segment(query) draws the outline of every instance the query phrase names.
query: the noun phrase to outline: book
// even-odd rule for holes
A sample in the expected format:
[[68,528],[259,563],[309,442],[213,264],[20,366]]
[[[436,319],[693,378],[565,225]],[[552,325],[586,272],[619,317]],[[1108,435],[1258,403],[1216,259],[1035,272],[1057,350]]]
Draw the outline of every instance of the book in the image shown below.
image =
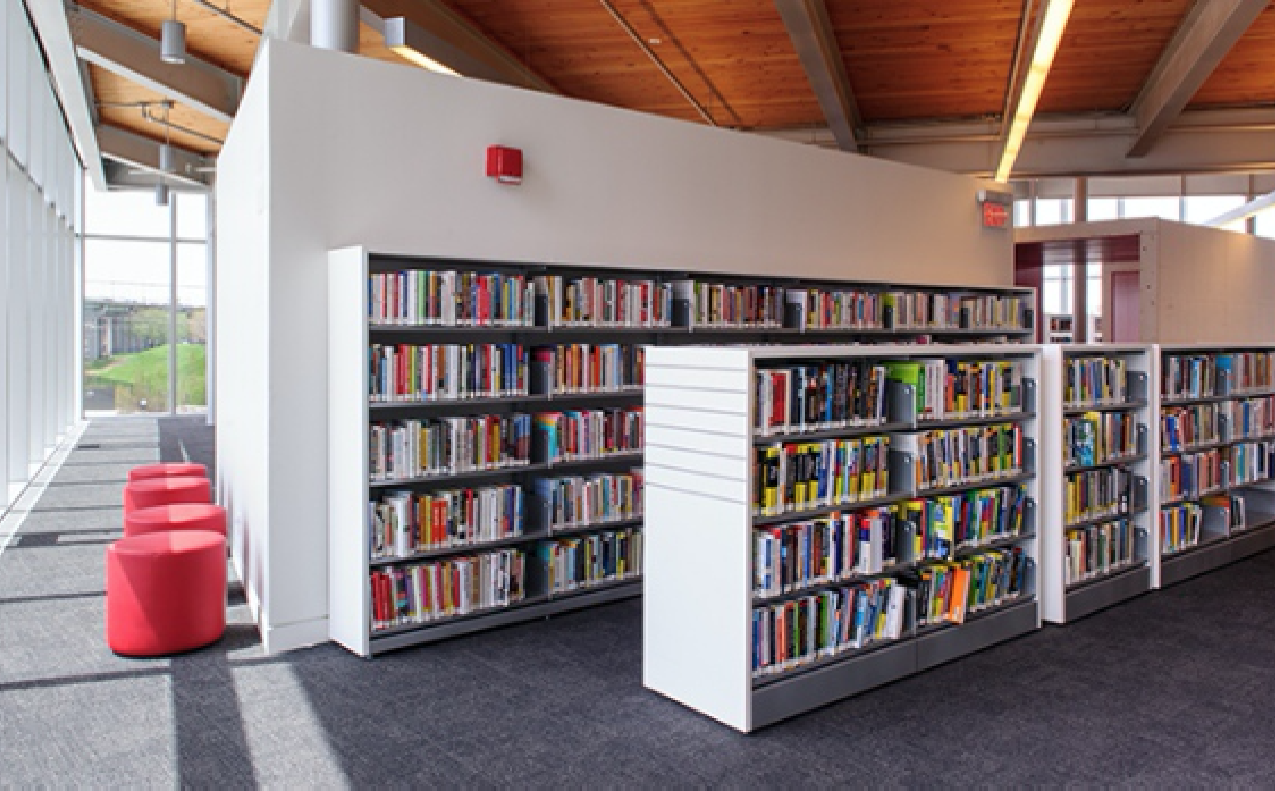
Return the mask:
[[427,623],[484,610],[505,607],[524,600],[525,554],[519,549],[504,549],[496,551],[426,563],[409,564],[372,572],[370,576],[370,603],[373,633],[400,626]]

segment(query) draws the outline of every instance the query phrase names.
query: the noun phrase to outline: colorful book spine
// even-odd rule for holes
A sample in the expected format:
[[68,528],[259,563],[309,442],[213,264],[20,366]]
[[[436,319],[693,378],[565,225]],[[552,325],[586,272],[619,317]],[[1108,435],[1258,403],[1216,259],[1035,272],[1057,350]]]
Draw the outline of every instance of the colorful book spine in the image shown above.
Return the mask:
[[507,606],[524,600],[525,554],[518,549],[505,549],[486,553],[450,558],[436,562],[405,565],[372,572],[370,576],[370,600],[372,631],[376,632],[402,626],[422,624]]
[[1161,508],[1160,516],[1161,550],[1166,554],[1177,552],[1198,544],[1203,517],[1203,509],[1198,503],[1181,503]]
[[635,578],[641,574],[642,534],[637,528],[614,531],[607,531],[582,537],[541,542],[538,548],[540,559],[546,571],[549,594],[558,594],[589,588],[605,583]]
[[1066,551],[1065,583],[1069,585],[1102,576],[1129,566],[1135,562],[1136,543],[1135,528],[1130,520],[1122,519],[1069,529],[1065,533]]
[[968,615],[1015,601],[1027,593],[1030,560],[1018,546],[1007,550],[991,550],[951,562],[924,565],[915,576],[917,627],[947,623],[962,623]]
[[756,430],[762,435],[775,435],[858,426],[869,427],[883,424],[887,418],[885,368],[867,360],[859,359],[845,362],[813,362],[808,365],[759,370],[755,372],[754,412]]
[[1020,424],[1006,423],[933,430],[902,436],[899,450],[911,453],[914,457],[915,483],[918,491],[983,482],[1021,474],[1023,470],[1023,432]]
[[534,481],[539,505],[545,517],[545,526],[551,529],[571,529],[642,517],[643,489],[643,474],[639,468],[626,473],[603,473],[585,476],[541,478]]
[[643,425],[643,409],[639,407],[612,407],[598,410],[577,410],[535,414],[534,423],[543,456],[536,461],[552,463],[575,460],[598,459],[617,454],[636,453],[642,451]]
[[752,673],[755,678],[771,676],[802,667],[823,658],[865,648],[873,644],[899,639],[907,628],[907,591],[897,580],[886,578],[856,585],[816,592],[793,600],[753,608],[752,614]]
[[369,468],[371,481],[401,480],[519,466],[531,463],[531,416],[526,414],[505,414],[406,420],[371,423],[369,430]]
[[1064,462],[1066,466],[1090,466],[1095,464],[1112,463],[1138,454],[1138,423],[1136,414],[1121,412],[1087,412],[1082,415],[1064,418],[1063,429],[1064,451]]
[[370,401],[375,402],[419,402],[522,395],[528,394],[528,355],[524,348],[515,344],[446,344],[424,345],[400,344],[371,344],[369,359]]
[[836,512],[816,519],[755,529],[753,550],[754,595],[758,597],[776,596],[823,584],[848,581],[866,575],[879,574],[898,563],[898,552],[907,542],[891,509],[882,507],[856,511]]
[[640,388],[644,381],[645,352],[642,346],[612,344],[562,344],[555,346],[539,347],[533,350],[532,357],[535,363],[544,367],[546,392],[550,394],[601,393]]
[[672,306],[670,285],[650,279],[624,279],[584,276],[545,275],[534,278],[535,295],[544,301],[549,327],[641,328],[671,327]]
[[493,326],[526,327],[535,326],[534,286],[525,276],[495,273],[419,270],[393,271],[369,275],[368,307],[370,324],[377,326],[425,326],[458,327]]
[[1064,405],[1070,407],[1076,407],[1119,404],[1127,402],[1128,384],[1128,362],[1122,358],[1096,357],[1070,357],[1065,362]]
[[523,489],[515,484],[478,488],[454,489],[423,493],[392,491],[369,503],[369,517],[372,528],[370,554],[373,559],[403,558],[419,552],[467,546],[523,535]]
[[754,483],[754,512],[763,516],[774,516],[817,508],[845,505],[886,496],[890,489],[888,457],[892,437],[883,435],[802,443],[779,443],[755,449]]

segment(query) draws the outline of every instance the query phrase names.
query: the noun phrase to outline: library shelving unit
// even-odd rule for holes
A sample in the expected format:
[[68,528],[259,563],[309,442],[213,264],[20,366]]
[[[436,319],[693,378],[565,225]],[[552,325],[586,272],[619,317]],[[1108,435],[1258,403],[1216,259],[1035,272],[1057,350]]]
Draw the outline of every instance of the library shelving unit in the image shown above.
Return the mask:
[[[1160,345],[1156,372],[1160,396],[1160,471],[1152,483],[1160,521],[1156,529],[1160,554],[1158,572],[1152,583],[1157,587],[1167,586],[1275,546],[1275,426],[1275,371],[1271,371],[1275,345]],[[1188,474],[1199,476],[1195,486],[1181,487],[1184,464],[1193,459],[1216,461],[1217,480],[1198,470]],[[1183,519],[1173,520],[1173,511],[1178,510]]]
[[1042,495],[1040,590],[1042,620],[1064,624],[1149,590],[1157,557],[1150,484],[1157,458],[1151,454],[1158,442],[1153,346],[1120,344],[1051,344],[1043,348],[1044,373],[1041,383],[1041,412],[1047,416],[1041,430],[1042,457],[1040,464]]
[[[524,380],[509,376],[508,362],[479,361],[515,383],[456,398],[399,397],[397,377],[390,397],[372,397],[385,381],[373,381],[373,368],[387,347],[435,345],[501,345],[526,350],[564,345],[619,345],[633,353],[660,345],[854,341],[864,343],[942,339],[1016,344],[1033,336],[1033,291],[1028,288],[959,288],[781,278],[384,255],[357,246],[329,253],[329,614],[331,639],[364,656],[641,594],[642,522],[640,493],[631,511],[609,521],[555,521],[539,487],[549,478],[642,472],[641,446],[601,457],[551,458],[538,428],[531,429],[531,450],[509,465],[456,471],[448,466],[405,475],[383,474],[380,458],[394,453],[393,425],[479,416],[507,417],[568,410],[640,410],[644,397],[639,382],[592,389],[552,387],[562,372],[528,354]],[[394,518],[402,521],[423,499],[466,488],[503,488],[498,497],[511,497],[500,516],[518,515],[521,529],[474,530],[463,540],[421,546],[418,533],[403,546],[381,541],[388,498],[407,502]],[[581,547],[568,563],[589,569],[590,584],[563,586],[544,554],[547,544],[579,539],[587,544],[615,531],[626,531],[624,544]],[[432,566],[454,561],[468,564],[452,578],[468,577],[497,591],[479,607],[447,607],[447,594],[466,595]],[[568,283],[559,299],[530,285],[537,277]],[[456,273],[439,298],[440,283],[423,273]],[[450,304],[487,304],[476,317]],[[425,311],[426,320],[395,314],[394,309]],[[622,576],[615,555],[623,550],[628,560]],[[565,318],[592,310],[594,320]],[[428,618],[418,614],[422,603],[432,608]],[[421,450],[399,447],[399,456]]]
[[[643,685],[745,733],[1039,628],[1036,508],[1040,493],[1036,472],[1040,346],[917,345],[834,346],[660,347],[647,352]],[[766,427],[765,416],[783,413],[791,402],[773,395],[775,377],[797,367],[799,381],[809,381],[810,369],[846,363],[889,369],[881,411],[868,419]],[[968,365],[1014,372],[1012,395],[982,410],[963,400],[951,411],[932,412],[922,404],[971,389],[943,383],[942,369]],[[955,454],[967,467],[944,466],[948,479],[935,479],[937,437],[969,439]],[[888,478],[854,478],[873,469],[868,447],[887,448]],[[940,368],[937,378],[896,376],[896,367],[927,362]],[[822,624],[795,637],[782,631],[814,615]],[[828,441],[864,448],[859,452],[827,451]],[[821,557],[802,575],[800,557]],[[843,492],[857,490],[858,499],[848,502]],[[838,525],[854,525],[838,540]]]

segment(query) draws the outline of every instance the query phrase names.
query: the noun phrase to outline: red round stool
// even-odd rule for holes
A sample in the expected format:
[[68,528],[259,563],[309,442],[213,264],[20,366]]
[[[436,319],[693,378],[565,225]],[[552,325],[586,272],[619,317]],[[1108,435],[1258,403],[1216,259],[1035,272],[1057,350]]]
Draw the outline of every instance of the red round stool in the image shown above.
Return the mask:
[[213,531],[167,531],[123,538],[109,546],[106,553],[106,638],[111,651],[124,656],[158,656],[188,651],[215,642],[224,633],[227,595],[225,538]]
[[124,513],[126,517],[135,510],[164,505],[182,503],[211,503],[211,484],[205,477],[166,477],[127,482],[124,488]]
[[218,505],[205,503],[180,503],[137,509],[125,515],[124,524],[124,537],[147,534],[167,530],[201,530],[218,533],[224,537],[227,531],[226,510]]
[[138,465],[130,469],[127,475],[127,481],[133,481],[170,477],[207,477],[207,470],[203,464],[192,462],[169,462]]

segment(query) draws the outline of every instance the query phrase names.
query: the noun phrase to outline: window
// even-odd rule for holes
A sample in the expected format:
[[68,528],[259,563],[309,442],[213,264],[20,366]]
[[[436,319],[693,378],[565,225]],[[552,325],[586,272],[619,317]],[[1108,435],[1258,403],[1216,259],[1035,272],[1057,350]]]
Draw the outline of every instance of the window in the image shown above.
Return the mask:
[[1036,199],[1036,225],[1042,226],[1072,223],[1073,219],[1073,199]]
[[157,206],[150,191],[97,192],[86,188],[84,276],[84,411],[90,415],[206,410],[207,399],[205,387],[206,341],[207,195],[175,192],[168,206]]
[[[1185,221],[1194,224],[1205,224],[1214,218],[1243,205],[1247,202],[1245,197],[1240,195],[1228,196],[1186,196],[1185,201]],[[1246,232],[1245,221],[1241,219],[1219,227],[1234,231]]]
[[1120,215],[1120,211],[1119,200],[1115,198],[1093,198],[1088,200],[1087,206],[1088,220],[1092,221],[1118,219]]
[[1171,220],[1181,220],[1181,201],[1179,197],[1131,197],[1122,199],[1123,208],[1122,217],[1127,218],[1157,218]]

